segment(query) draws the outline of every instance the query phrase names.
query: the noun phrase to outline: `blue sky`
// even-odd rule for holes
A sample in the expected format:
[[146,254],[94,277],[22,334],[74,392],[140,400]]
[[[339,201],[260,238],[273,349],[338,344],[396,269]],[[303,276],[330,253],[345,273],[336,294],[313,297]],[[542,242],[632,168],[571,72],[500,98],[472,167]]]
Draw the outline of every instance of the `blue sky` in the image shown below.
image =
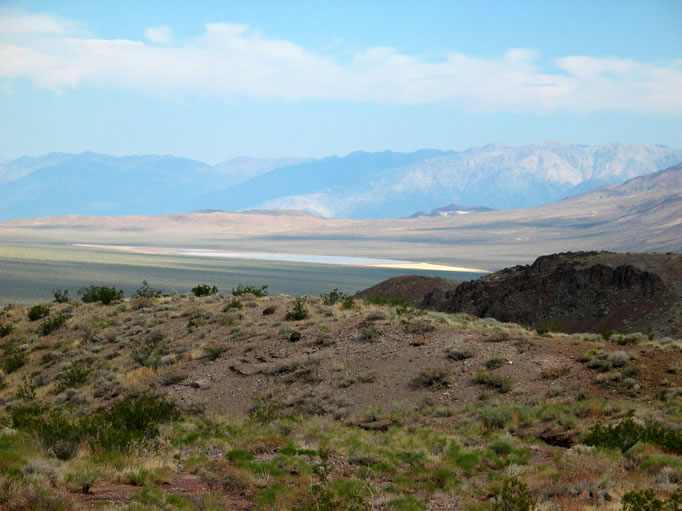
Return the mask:
[[266,156],[322,156],[360,150],[411,151],[420,148],[458,149],[498,142],[516,145],[555,140],[592,145],[615,142],[682,146],[682,4],[679,0],[572,2],[538,1],[322,2],[318,1],[262,2],[161,2],[23,1],[0,0],[0,158],[89,150],[113,154],[169,153],[215,163],[239,155]]

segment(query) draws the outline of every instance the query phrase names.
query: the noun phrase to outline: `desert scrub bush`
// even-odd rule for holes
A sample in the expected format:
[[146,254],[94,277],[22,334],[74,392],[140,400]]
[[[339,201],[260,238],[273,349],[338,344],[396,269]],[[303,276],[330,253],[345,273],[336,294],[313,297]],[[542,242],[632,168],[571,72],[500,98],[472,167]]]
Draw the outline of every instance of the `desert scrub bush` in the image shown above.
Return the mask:
[[131,356],[133,360],[142,366],[155,368],[160,365],[161,358],[169,353],[170,349],[170,344],[168,340],[164,338],[163,334],[158,331],[154,331],[147,337],[143,339],[136,339],[130,344]]
[[324,305],[330,306],[335,304],[339,302],[343,302],[348,296],[348,295],[342,292],[337,288],[334,288],[333,290],[327,293],[320,294],[320,296]]
[[57,290],[53,291],[53,295],[55,303],[69,303],[70,301],[69,293],[68,289],[61,290]]
[[99,409],[82,419],[80,425],[85,439],[93,446],[98,446],[111,451],[126,451],[137,444],[142,444],[159,435],[158,428],[161,424],[176,420],[180,417],[180,412],[175,403],[162,397],[149,394],[143,394],[136,397],[129,396],[119,401],[110,409]]
[[446,354],[447,358],[457,361],[461,361],[467,359],[472,358],[474,355],[472,351],[456,346],[451,346],[446,349]]
[[122,300],[124,296],[123,290],[118,290],[114,287],[90,285],[92,286],[85,287],[78,290],[78,294],[84,303],[89,303],[100,302],[105,305],[109,304],[113,301]]
[[497,353],[486,361],[485,364],[486,369],[492,370],[497,369],[503,366],[505,361],[503,354]]
[[200,297],[213,295],[218,293],[218,288],[214,285],[215,286],[210,286],[206,284],[199,284],[192,288],[191,291],[196,297]]
[[492,511],[532,511],[537,509],[537,500],[530,492],[526,484],[522,482],[516,477],[512,477],[505,480],[501,487],[494,492],[494,500],[492,506]]
[[233,309],[240,310],[244,307],[242,303],[238,298],[235,297],[223,307],[223,312],[227,312]]
[[305,307],[306,299],[305,297],[298,297],[295,301],[294,305],[292,309],[286,313],[285,319],[288,321],[295,321],[302,320],[308,317],[309,312],[307,308]]
[[268,296],[268,285],[263,285],[259,287],[247,285],[242,285],[240,282],[235,289],[234,287],[231,292],[233,296],[237,297],[246,294],[251,294],[257,297],[264,297]]
[[69,388],[76,388],[84,384],[87,380],[92,372],[92,368],[79,361],[73,361],[62,369],[56,378],[58,382],[57,389],[60,391]]
[[341,303],[342,309],[346,310],[351,309],[355,307],[355,300],[353,296],[349,295],[345,297]]
[[625,365],[630,359],[630,357],[628,353],[624,351],[617,351],[609,353],[607,359],[613,367],[621,367]]
[[36,396],[35,392],[37,387],[35,380],[32,376],[25,375],[22,380],[22,382],[17,388],[15,398],[24,401],[32,401]]
[[502,429],[512,420],[512,412],[508,405],[489,405],[481,408],[478,415],[479,419],[484,427],[487,429]]
[[161,373],[160,379],[161,385],[168,386],[180,383],[188,378],[189,375],[190,374],[177,368],[169,368]]
[[16,371],[25,365],[27,357],[23,352],[17,352],[11,351],[5,354],[2,361],[2,368],[5,373],[9,374]]
[[608,426],[598,423],[592,427],[584,442],[587,445],[617,449],[624,453],[638,442],[648,442],[659,446],[667,451],[678,454],[682,454],[682,431],[667,428],[654,421],[650,421],[643,425],[637,423],[630,416],[616,425]]
[[495,375],[491,375],[484,370],[479,370],[474,378],[474,383],[485,385],[489,387],[497,389],[501,393],[508,393],[511,389],[511,379],[507,377],[503,377]]
[[448,387],[450,384],[448,371],[444,368],[425,368],[420,371],[415,378],[411,379],[409,386],[414,389],[421,388]]
[[650,488],[641,490],[631,491],[624,494],[622,501],[621,511],[682,511],[682,487],[678,487],[676,491],[672,494],[668,500],[662,500],[656,497],[654,490]]
[[145,298],[154,299],[158,298],[162,295],[162,291],[152,288],[149,284],[147,280],[143,280],[140,288],[138,288],[132,296],[132,298]]
[[14,329],[15,328],[13,324],[9,323],[5,324],[0,324],[0,338],[3,338],[9,335]]
[[566,365],[556,366],[543,368],[540,373],[540,378],[544,380],[555,380],[569,373],[570,371],[570,366]]
[[65,325],[67,317],[62,314],[60,314],[53,317],[45,319],[46,320],[41,323],[40,328],[41,334],[44,336],[48,335]]
[[49,307],[45,306],[41,304],[37,304],[28,309],[27,314],[30,321],[36,321],[43,318],[48,316],[50,311]]

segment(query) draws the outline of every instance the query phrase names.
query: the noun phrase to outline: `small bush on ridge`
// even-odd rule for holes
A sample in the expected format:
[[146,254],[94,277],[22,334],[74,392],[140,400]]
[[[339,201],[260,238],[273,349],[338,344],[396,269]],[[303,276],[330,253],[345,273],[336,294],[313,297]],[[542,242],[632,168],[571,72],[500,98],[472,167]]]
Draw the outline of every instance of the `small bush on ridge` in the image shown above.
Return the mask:
[[102,302],[104,305],[108,305],[113,301],[124,299],[124,293],[122,289],[118,291],[115,287],[99,286],[91,285],[91,286],[79,289],[78,294],[84,303]]
[[43,318],[49,315],[49,308],[41,304],[37,304],[28,309],[27,315],[30,321],[35,321]]
[[206,284],[201,284],[196,286],[191,289],[192,293],[197,297],[208,296],[215,294],[217,294],[218,290],[217,286],[210,286]]
[[160,290],[155,289],[150,286],[147,280],[142,280],[142,286],[136,290],[132,297],[133,298],[147,298],[154,299],[160,297],[162,293]]
[[244,294],[251,294],[257,297],[263,297],[268,296],[268,290],[267,292],[268,285],[262,285],[260,288],[255,286],[243,285],[241,283],[235,288],[233,288],[231,292],[233,296],[240,296]]
[[293,309],[286,314],[286,320],[291,321],[304,320],[308,315],[308,310],[305,306],[306,299],[301,297],[297,297]]
[[55,303],[67,303],[70,301],[68,289],[63,289],[65,290],[57,290],[53,291],[54,299]]

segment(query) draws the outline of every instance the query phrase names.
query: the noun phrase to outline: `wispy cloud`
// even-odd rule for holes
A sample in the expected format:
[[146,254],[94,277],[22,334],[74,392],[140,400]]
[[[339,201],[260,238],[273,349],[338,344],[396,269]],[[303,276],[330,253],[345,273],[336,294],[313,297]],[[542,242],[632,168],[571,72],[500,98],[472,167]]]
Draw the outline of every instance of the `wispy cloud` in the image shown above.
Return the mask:
[[165,26],[161,26],[159,27],[149,27],[145,29],[145,36],[149,41],[162,44],[168,44],[172,41],[173,37],[172,28]]
[[290,100],[320,99],[405,104],[441,104],[468,111],[552,113],[609,111],[664,114],[682,116],[682,60],[647,62],[626,59],[588,56],[566,56],[547,63],[537,51],[513,48],[496,58],[478,58],[455,52],[444,55],[439,61],[429,61],[419,56],[402,54],[394,48],[382,47],[367,48],[346,61],[315,53],[290,41],[271,39],[243,25],[220,23],[205,24],[205,33],[192,39],[174,42],[171,27],[147,28],[145,37],[154,44],[131,40],[103,39],[87,34],[76,22],[14,10],[0,10],[0,79],[30,79],[36,86],[59,91],[75,86],[115,87],[168,96],[195,94],[229,98],[242,97]]

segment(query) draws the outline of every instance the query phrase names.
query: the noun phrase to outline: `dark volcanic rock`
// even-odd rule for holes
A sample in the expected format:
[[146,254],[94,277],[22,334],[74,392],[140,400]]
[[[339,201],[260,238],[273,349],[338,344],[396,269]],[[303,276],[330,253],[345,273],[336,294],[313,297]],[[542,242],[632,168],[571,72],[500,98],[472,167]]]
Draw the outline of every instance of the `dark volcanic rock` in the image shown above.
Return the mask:
[[582,331],[625,330],[623,320],[632,315],[647,315],[664,305],[667,288],[662,279],[656,274],[642,270],[630,264],[625,264],[614,267],[603,264],[582,264],[581,257],[594,256],[598,253],[563,253],[540,257],[531,266],[517,266],[474,281],[462,283],[451,296],[447,307],[441,310],[452,312],[465,312],[482,317],[493,317],[499,320],[536,326],[544,326],[569,332]]
[[472,281],[462,283],[429,277],[417,276],[395,277],[357,294],[359,298],[381,297],[389,299],[404,299],[412,306],[447,312],[463,312],[482,317],[492,317],[498,320],[568,332],[602,332],[606,330],[654,332],[660,335],[679,335],[679,316],[682,310],[682,257],[678,254],[624,254],[596,252],[568,252],[539,257],[533,264],[508,268]]

